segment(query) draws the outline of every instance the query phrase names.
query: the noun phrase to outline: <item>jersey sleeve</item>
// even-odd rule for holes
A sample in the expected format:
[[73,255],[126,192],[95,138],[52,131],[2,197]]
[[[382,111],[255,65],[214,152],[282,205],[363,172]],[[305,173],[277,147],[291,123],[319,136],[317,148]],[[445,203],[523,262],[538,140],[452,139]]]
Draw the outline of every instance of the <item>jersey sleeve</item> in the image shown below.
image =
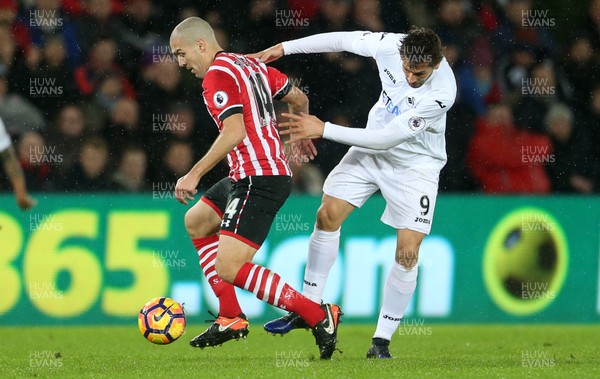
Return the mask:
[[1,118],[0,121],[0,152],[2,152],[6,150],[11,144],[11,139],[9,135],[6,130],[5,126]]
[[433,132],[440,133],[444,130],[438,130],[430,129],[435,122],[445,115],[448,109],[453,105],[454,99],[446,94],[438,94],[432,93],[432,96],[418,104],[417,107],[401,114],[396,117],[381,129],[364,129],[348,128],[326,122],[323,134],[323,138],[348,145],[378,150],[387,150],[413,138],[417,135],[429,129]]
[[270,88],[272,95],[273,99],[279,100],[289,93],[293,86],[287,76],[283,73],[273,67],[267,66],[267,75]]
[[390,33],[363,31],[355,31],[351,32],[335,32],[318,34],[282,43],[285,55],[305,53],[339,52],[344,51],[367,57],[371,57],[375,58],[381,46],[387,45],[394,35],[399,36],[396,34]]
[[215,69],[209,71],[205,77],[202,84],[204,89],[203,95],[205,103],[212,117],[222,122],[228,117],[235,114],[244,112],[240,92],[240,87],[236,80],[236,78],[226,71]]

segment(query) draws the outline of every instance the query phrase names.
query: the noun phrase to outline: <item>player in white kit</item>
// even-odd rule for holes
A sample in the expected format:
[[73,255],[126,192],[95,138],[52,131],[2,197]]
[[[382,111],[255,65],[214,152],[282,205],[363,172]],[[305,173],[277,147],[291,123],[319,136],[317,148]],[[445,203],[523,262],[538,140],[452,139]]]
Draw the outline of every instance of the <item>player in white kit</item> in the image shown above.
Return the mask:
[[12,142],[10,137],[1,118],[0,119],[0,160],[12,186],[17,204],[23,210],[27,210],[33,207],[37,203],[29,194],[27,190],[25,178],[16,153],[12,145]]
[[[308,260],[305,272],[303,294],[314,301],[320,303],[328,274],[338,254],[341,224],[356,207],[361,207],[370,196],[379,189],[387,203],[381,220],[397,230],[397,244],[394,265],[384,287],[383,302],[368,358],[390,358],[389,343],[405,312],[416,286],[419,247],[425,235],[430,232],[438,189],[439,174],[446,162],[445,139],[446,113],[454,103],[456,95],[456,83],[452,70],[442,54],[442,46],[439,38],[432,30],[425,28],[413,28],[406,34],[364,32],[366,31],[325,33],[282,43],[254,55],[267,63],[285,55],[345,51],[375,59],[382,87],[381,95],[370,111],[365,129],[349,128],[322,121],[314,116],[283,114],[292,120],[279,125],[290,128],[280,133],[291,135],[290,142],[310,138],[323,138],[353,146],[329,175],[324,185],[324,196],[317,214],[317,222],[310,239]],[[307,327],[297,315],[291,313],[265,324],[265,331],[284,334],[293,329]]]

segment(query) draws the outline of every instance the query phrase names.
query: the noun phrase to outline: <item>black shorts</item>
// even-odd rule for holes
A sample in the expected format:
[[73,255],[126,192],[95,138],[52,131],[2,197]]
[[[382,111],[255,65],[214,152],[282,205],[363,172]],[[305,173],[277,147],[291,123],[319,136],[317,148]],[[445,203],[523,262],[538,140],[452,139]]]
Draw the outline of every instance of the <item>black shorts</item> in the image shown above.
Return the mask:
[[291,189],[291,176],[250,176],[233,183],[228,177],[221,180],[213,186],[200,199],[213,208],[222,219],[220,230],[221,235],[228,235],[240,240],[257,249],[261,246],[267,236],[273,221],[277,213],[289,196]]

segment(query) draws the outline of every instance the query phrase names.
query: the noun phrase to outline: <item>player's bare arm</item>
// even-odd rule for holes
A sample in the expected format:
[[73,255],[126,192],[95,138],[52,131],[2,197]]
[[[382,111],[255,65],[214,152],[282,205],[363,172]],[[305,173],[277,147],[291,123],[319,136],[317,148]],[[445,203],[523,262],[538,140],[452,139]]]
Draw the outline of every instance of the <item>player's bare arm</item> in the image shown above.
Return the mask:
[[280,58],[285,55],[283,45],[280,43],[261,51],[257,53],[250,54],[246,55],[251,58],[258,58],[263,62],[267,64],[276,60]]
[[31,208],[36,204],[35,200],[31,198],[27,191],[24,176],[15,152],[12,146],[10,146],[0,153],[0,159],[1,159],[6,173],[13,188],[16,200],[19,207],[24,210],[27,210]]
[[223,129],[209,150],[192,168],[187,174],[179,179],[175,188],[175,197],[181,203],[187,205],[189,200],[194,200],[193,195],[197,193],[197,187],[202,177],[207,173],[219,162],[226,157],[228,153],[246,137],[246,132],[242,114],[235,114],[226,118],[223,122]]
[[280,131],[280,134],[285,135],[290,135],[290,139],[285,143],[292,144],[302,140],[308,139],[321,138],[323,134],[325,123],[315,116],[302,112],[299,115],[287,113],[282,114],[283,117],[288,117],[290,121],[279,124],[283,128],[287,128]]
[[[299,88],[294,86],[281,100],[287,103],[288,105],[289,112],[296,115],[307,114],[309,110],[309,99]],[[297,148],[293,149],[292,154],[293,161],[301,165],[302,161],[298,155],[305,154],[312,161],[318,153],[311,139],[303,139],[292,142],[292,145]]]

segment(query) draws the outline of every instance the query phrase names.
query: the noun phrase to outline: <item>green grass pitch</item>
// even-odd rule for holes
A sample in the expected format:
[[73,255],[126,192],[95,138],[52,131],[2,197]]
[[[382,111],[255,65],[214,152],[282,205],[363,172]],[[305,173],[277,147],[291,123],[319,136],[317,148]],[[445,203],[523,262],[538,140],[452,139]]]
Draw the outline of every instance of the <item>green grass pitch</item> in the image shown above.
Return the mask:
[[76,327],[0,327],[2,339],[0,346],[0,377],[73,378],[93,377],[132,378],[182,377],[211,378],[385,378],[393,377],[416,378],[600,378],[600,325],[558,325],[453,325],[433,324],[421,327],[419,334],[407,330],[394,336],[390,351],[395,358],[390,360],[367,360],[365,356],[374,329],[373,325],[341,325],[338,336],[342,354],[336,352],[330,362],[316,359],[318,351],[311,333],[302,330],[294,331],[283,337],[267,335],[258,323],[251,324],[251,331],[247,340],[229,342],[220,347],[201,350],[188,346],[188,340],[204,329],[207,325],[189,325],[184,335],[172,344],[164,346],[152,345],[139,334],[136,326]]

